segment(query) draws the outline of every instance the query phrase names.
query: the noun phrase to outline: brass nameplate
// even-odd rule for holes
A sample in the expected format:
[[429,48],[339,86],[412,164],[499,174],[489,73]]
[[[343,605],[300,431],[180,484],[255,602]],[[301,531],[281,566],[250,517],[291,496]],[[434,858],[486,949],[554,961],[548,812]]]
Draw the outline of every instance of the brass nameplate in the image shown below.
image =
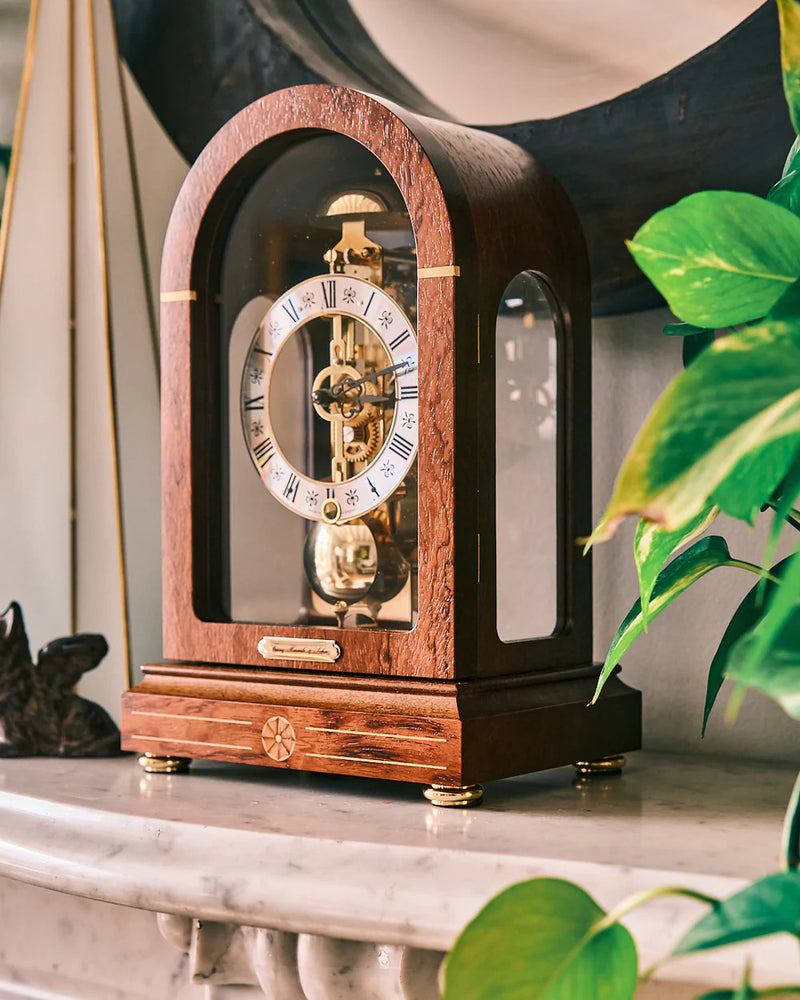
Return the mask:
[[265,636],[259,642],[257,648],[260,654],[266,659],[283,659],[303,661],[334,662],[341,656],[341,649],[337,642],[331,640],[313,639],[305,639]]

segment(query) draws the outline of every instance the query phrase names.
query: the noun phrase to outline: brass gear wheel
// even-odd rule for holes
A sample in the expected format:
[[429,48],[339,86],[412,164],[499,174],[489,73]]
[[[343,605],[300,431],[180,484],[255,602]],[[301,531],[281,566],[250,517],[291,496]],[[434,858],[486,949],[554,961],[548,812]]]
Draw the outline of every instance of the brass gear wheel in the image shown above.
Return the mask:
[[345,458],[352,462],[368,461],[377,451],[381,442],[379,428],[382,418],[378,415],[369,420],[365,425],[355,425],[356,437],[351,441],[345,442],[344,447]]

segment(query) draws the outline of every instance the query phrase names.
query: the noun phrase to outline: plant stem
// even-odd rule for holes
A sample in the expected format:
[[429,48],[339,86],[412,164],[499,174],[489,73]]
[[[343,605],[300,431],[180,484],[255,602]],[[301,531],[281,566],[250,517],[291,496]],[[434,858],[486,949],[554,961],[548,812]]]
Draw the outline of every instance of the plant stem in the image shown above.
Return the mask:
[[639,892],[624,900],[594,926],[594,932],[598,933],[617,922],[635,908],[645,903],[662,896],[675,895],[691,899],[712,906],[718,905],[720,901],[716,898],[694,890],[678,887],[662,886]]
[[753,996],[759,1000],[762,998],[778,998],[788,996],[796,996],[800,995],[800,986],[796,985],[788,985],[769,988],[762,990],[753,990]]
[[726,565],[732,567],[741,568],[747,570],[756,574],[760,577],[774,583],[779,583],[778,579],[763,568],[755,564],[742,560],[731,559]]
[[781,853],[783,864],[787,870],[796,871],[800,865],[800,774],[798,774],[789,802],[784,820]]
[[[800,531],[800,511],[792,507],[790,507],[783,515],[786,521],[797,530]],[[778,510],[778,505],[768,500],[765,506],[770,508],[777,512]]]

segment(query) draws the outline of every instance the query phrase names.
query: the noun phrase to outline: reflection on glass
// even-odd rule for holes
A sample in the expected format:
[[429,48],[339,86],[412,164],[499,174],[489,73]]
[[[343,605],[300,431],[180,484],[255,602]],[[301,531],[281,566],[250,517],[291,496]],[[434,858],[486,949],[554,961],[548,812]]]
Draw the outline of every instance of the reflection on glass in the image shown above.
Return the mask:
[[497,632],[502,641],[509,642],[547,636],[556,629],[558,614],[557,421],[558,343],[553,313],[543,281],[531,271],[518,274],[506,288],[499,306],[496,329],[496,411],[495,415],[496,483]]
[[413,230],[400,191],[373,155],[347,137],[321,134],[300,139],[267,164],[243,197],[226,234],[220,269],[219,341],[224,405],[228,427],[221,445],[222,493],[227,516],[221,526],[223,571],[218,594],[225,614],[236,621],[364,628],[412,629],[417,617],[417,544],[416,444],[417,436],[416,262]]

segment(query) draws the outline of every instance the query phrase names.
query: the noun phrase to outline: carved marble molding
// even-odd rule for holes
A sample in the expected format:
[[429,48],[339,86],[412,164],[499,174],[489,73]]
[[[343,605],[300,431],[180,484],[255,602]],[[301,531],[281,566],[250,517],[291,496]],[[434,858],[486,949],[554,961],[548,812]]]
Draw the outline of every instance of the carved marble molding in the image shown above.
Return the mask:
[[[157,916],[159,930],[166,941],[188,955],[191,981],[211,987],[244,986],[258,987],[267,1000],[341,1000],[352,997],[368,997],[372,1000],[433,1000],[440,995],[440,974],[443,952],[399,945],[388,945],[209,921],[160,912]],[[222,1000],[223,993],[211,990],[208,997]]]

